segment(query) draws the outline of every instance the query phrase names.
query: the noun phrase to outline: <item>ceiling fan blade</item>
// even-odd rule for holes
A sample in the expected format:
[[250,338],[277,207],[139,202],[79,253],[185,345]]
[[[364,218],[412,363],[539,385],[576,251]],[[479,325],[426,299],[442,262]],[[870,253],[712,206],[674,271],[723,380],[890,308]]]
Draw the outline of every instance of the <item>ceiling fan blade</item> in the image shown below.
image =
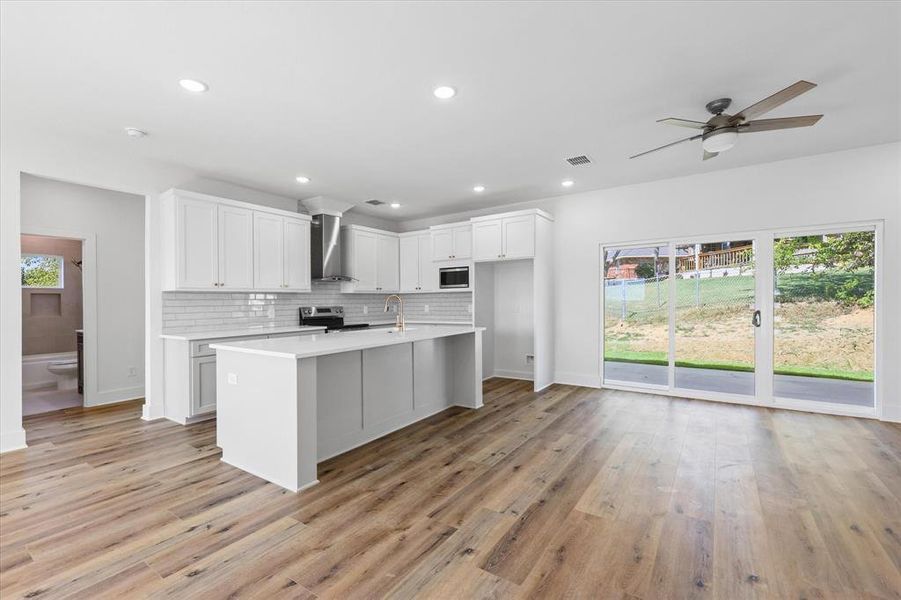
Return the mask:
[[735,123],[741,121],[749,121],[763,114],[772,110],[790,100],[816,87],[816,84],[802,80],[744,109],[730,118],[730,122]]
[[684,142],[699,139],[702,137],[702,133],[697,135],[693,136],[679,140],[635,155],[629,157],[630,159],[638,157],[660,150],[683,143]]
[[817,123],[821,119],[823,115],[810,115],[806,116],[801,116],[781,118],[754,120],[739,126],[739,132],[754,132],[803,127],[811,126]]
[[709,152],[705,150],[704,149],[703,156],[703,160],[705,161],[711,158],[718,156],[719,153],[715,152]]
[[671,117],[657,120],[658,123],[662,123],[684,127],[698,129],[705,129],[708,123],[691,120]]

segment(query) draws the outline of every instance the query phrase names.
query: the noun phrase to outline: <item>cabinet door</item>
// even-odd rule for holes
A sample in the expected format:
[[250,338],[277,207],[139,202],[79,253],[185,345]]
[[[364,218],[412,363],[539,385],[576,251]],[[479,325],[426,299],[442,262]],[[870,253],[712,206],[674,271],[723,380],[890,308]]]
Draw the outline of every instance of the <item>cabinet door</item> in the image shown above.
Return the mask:
[[431,249],[432,239],[428,234],[417,236],[419,251],[419,271],[420,291],[434,291],[438,290],[438,266],[433,262]]
[[304,220],[284,218],[284,282],[287,289],[294,290],[311,290],[310,271],[310,222]]
[[454,250],[454,238],[452,229],[440,229],[431,232],[432,246],[432,254],[433,260],[439,261],[453,258]]
[[377,283],[377,269],[378,235],[373,233],[360,231],[351,231],[349,235],[353,235],[352,254],[352,275],[356,280],[354,289],[360,291],[376,291]]
[[225,205],[220,205],[218,209],[218,264],[219,276],[218,281],[221,288],[244,289],[253,288],[253,212],[247,209]]
[[419,241],[421,236],[409,236],[400,238],[399,246],[400,260],[400,284],[399,289],[403,292],[409,292],[418,291],[421,286],[420,273],[420,266],[421,254]]
[[254,212],[254,287],[262,289],[283,289],[284,285],[283,270],[284,246],[284,226],[282,217],[265,213]]
[[502,223],[500,219],[497,220],[474,222],[472,233],[473,260],[484,260],[488,261],[501,259],[503,252],[502,235]]
[[502,253],[505,258],[530,258],[534,256],[535,248],[535,218],[531,215],[504,218],[502,222],[504,247]]
[[467,225],[452,229],[453,235],[454,247],[452,253],[455,259],[472,258],[472,225]]
[[399,239],[393,236],[379,235],[378,239],[377,262],[377,274],[376,287],[377,291],[392,292],[398,291],[399,287]]
[[191,415],[192,416],[216,410],[216,357],[214,356],[192,358],[191,378],[192,382]]
[[182,288],[218,288],[219,277],[218,262],[218,207],[216,203],[197,199],[177,198],[177,230],[176,249],[178,266],[177,285]]

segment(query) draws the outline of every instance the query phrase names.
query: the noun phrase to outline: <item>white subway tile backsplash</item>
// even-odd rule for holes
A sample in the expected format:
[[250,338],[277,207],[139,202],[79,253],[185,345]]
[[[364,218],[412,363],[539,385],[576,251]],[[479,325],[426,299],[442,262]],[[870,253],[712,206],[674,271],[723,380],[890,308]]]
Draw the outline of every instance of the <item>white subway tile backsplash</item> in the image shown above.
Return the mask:
[[[385,294],[340,294],[340,284],[315,284],[311,293],[237,293],[163,292],[163,332],[210,331],[239,328],[243,326],[289,326],[298,324],[298,310],[299,306],[341,305],[345,307],[345,322],[350,323],[369,322],[390,319],[394,315],[383,313]],[[403,295],[407,319],[471,322],[472,317],[467,309],[473,300],[470,292]],[[364,314],[364,307],[368,307],[368,314]]]

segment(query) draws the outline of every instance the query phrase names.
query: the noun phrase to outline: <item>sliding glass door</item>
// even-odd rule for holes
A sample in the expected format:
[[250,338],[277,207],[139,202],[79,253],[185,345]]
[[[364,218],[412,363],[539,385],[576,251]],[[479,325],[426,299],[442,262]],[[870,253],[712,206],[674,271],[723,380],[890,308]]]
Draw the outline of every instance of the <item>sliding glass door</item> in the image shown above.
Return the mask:
[[604,386],[655,390],[686,396],[855,414],[874,414],[876,398],[877,225],[785,232],[764,231],[695,240],[668,240],[602,247],[603,348],[602,379]]
[[634,247],[613,247],[606,249],[604,260],[603,286],[604,302],[604,365],[605,379],[643,385],[667,386],[669,357],[669,292],[668,288],[669,258],[669,244]]
[[753,240],[730,240],[676,245],[675,262],[675,359],[674,388],[753,396],[755,392],[755,339],[756,323],[755,257]]
[[786,399],[818,402],[827,404],[872,407],[874,400],[874,379],[876,238],[872,229],[776,236],[774,240],[773,349],[773,394],[777,401]]

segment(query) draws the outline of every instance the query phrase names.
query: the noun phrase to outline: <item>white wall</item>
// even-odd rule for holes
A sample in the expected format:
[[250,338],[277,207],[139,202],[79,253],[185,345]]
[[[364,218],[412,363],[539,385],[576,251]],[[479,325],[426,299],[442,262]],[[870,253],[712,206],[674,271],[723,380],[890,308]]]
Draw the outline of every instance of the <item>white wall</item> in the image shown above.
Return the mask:
[[482,336],[482,368],[483,378],[486,379],[494,376],[494,358],[495,346],[494,342],[495,326],[494,319],[495,307],[494,284],[495,286],[494,263],[475,263],[473,279],[474,290],[473,299],[473,311],[474,325],[486,328]]
[[[901,145],[894,143],[647,183],[582,193],[519,204],[516,208],[539,207],[555,215],[556,331],[556,381],[586,385],[599,385],[600,344],[599,323],[599,244],[709,234],[874,220],[884,220],[882,276],[884,320],[881,332],[883,357],[884,418],[901,421],[901,293]],[[510,209],[505,207],[406,222],[401,227],[406,230]]]
[[[144,392],[144,198],[140,196],[24,175],[21,180],[21,232],[42,234],[56,232],[78,236],[91,241],[85,247],[93,245],[94,257],[86,252],[83,260],[92,277],[85,279],[85,287],[92,285],[94,307],[85,302],[86,374],[85,406],[90,406],[142,397]],[[87,339],[94,334],[97,339]]]
[[494,371],[496,375],[529,379],[533,378],[533,365],[526,363],[526,355],[533,355],[533,272],[531,260],[520,260],[495,263],[495,281],[494,290],[495,302],[494,323],[495,327],[494,352]]

